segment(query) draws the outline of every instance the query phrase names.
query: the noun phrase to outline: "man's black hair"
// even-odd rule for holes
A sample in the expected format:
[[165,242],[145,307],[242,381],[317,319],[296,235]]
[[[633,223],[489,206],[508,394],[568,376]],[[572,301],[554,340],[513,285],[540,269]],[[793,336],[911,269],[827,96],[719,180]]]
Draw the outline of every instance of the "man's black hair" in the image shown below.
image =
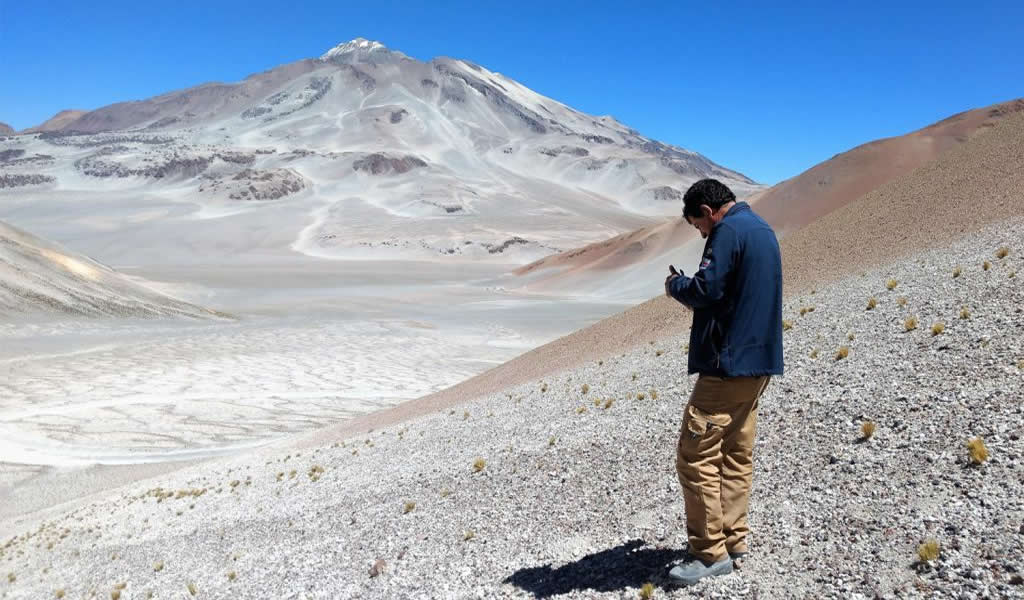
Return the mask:
[[706,178],[693,183],[685,194],[683,200],[684,205],[683,210],[684,217],[697,218],[702,216],[700,209],[700,205],[706,205],[714,211],[726,204],[736,200],[734,193],[724,184],[715,179]]

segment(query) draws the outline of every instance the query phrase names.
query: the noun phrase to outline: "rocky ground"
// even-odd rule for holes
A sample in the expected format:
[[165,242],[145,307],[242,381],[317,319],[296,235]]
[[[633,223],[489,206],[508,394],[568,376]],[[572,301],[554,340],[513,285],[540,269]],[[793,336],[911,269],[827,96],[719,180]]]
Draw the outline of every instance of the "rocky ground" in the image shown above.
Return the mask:
[[[654,339],[623,353],[436,413],[309,449],[297,441],[159,477],[37,522],[0,523],[0,598],[268,598],[490,598],[495,597],[636,598],[649,582],[655,598],[1024,598],[1024,329],[1024,219],[1015,219],[957,243],[787,300],[786,375],[773,381],[761,403],[751,515],[751,555],[735,573],[686,589],[671,588],[664,569],[686,549],[683,505],[673,466],[680,416],[694,378],[685,374],[687,338]],[[966,444],[981,437],[989,457],[975,465]],[[918,549],[928,540],[938,543],[938,558],[921,562]],[[876,425],[870,438],[862,434],[868,422]]]

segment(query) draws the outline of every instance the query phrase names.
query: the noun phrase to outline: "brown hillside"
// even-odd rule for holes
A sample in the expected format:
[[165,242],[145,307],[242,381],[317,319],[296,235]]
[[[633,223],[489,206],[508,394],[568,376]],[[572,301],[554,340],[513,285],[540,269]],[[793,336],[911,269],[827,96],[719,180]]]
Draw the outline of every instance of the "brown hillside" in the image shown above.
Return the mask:
[[23,130],[21,133],[37,133],[61,130],[79,118],[87,113],[87,111],[69,109],[61,111],[43,123],[37,126]]

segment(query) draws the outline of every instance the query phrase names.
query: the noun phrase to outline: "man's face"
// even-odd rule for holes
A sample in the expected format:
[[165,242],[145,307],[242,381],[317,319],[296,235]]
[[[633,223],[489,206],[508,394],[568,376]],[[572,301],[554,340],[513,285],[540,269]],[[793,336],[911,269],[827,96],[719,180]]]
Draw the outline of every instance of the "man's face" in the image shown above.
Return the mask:
[[706,239],[710,234],[711,230],[715,224],[712,218],[712,210],[706,205],[701,205],[700,209],[702,214],[701,216],[697,217],[686,216],[685,219],[701,233],[702,238]]

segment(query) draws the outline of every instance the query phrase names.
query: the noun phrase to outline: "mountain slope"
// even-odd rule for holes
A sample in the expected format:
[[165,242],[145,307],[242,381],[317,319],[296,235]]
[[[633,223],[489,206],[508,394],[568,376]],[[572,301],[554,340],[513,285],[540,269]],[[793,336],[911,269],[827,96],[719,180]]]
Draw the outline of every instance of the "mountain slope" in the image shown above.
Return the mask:
[[[507,77],[467,61],[442,57],[424,62],[360,38],[331,49],[322,56],[283,65],[233,83],[210,83],[136,102],[123,102],[88,112],[33,137],[22,136],[0,149],[25,153],[0,167],[11,176],[14,195],[39,198],[30,205],[43,211],[66,195],[95,192],[137,198],[143,193],[152,207],[195,207],[190,214],[142,225],[139,240],[153,249],[134,252],[139,258],[165,262],[180,255],[183,238],[204,259],[242,256],[253,251],[347,259],[483,261],[518,264],[653,223],[663,216],[676,213],[679,195],[692,181],[709,175],[723,179],[744,196],[762,188],[757,183],[694,152],[649,139],[612,118],[587,115],[534,92]],[[248,232],[274,227],[276,238],[255,249],[237,243],[256,236],[196,232],[195,219],[219,219],[221,228]],[[0,217],[49,235],[53,217],[21,212],[16,216],[0,213]],[[113,229],[94,242],[97,250],[123,231]],[[92,239],[84,239],[84,251],[93,251]],[[80,239],[80,228],[67,233]]]
[[0,222],[0,313],[9,316],[25,313],[59,313],[94,316],[143,317],[166,316],[184,316],[202,318],[225,316],[160,294],[137,283],[101,264]]

